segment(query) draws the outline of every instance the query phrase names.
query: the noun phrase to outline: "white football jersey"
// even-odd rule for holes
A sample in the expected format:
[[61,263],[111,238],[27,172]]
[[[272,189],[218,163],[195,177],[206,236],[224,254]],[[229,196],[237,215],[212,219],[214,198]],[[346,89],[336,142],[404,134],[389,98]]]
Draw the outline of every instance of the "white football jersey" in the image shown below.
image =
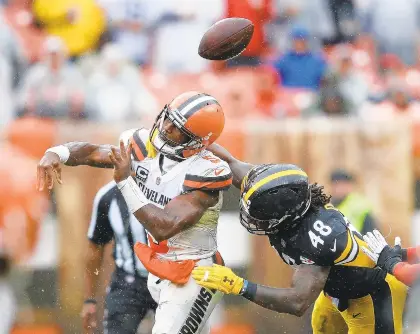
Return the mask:
[[[222,191],[228,189],[232,182],[232,174],[228,164],[208,151],[203,151],[185,160],[178,162],[164,158],[159,154],[150,154],[149,132],[146,128],[125,131],[120,137],[127,143],[131,141],[133,146],[132,155],[132,166],[136,182],[148,200],[155,205],[163,209],[169,201],[180,195],[194,190],[211,191],[219,191],[219,202],[213,207],[208,209],[196,224],[165,241],[158,243],[148,232],[149,245],[163,257],[170,260],[199,259],[211,257],[217,250],[216,234],[218,220],[223,200]],[[162,163],[162,159],[167,163]]]

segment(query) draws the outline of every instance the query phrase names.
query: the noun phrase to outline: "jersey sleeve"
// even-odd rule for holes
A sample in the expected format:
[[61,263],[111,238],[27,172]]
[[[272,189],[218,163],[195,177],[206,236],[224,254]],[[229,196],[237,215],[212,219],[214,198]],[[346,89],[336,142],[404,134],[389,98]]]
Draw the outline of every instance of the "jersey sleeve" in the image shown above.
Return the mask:
[[195,161],[194,161],[187,172],[183,184],[183,191],[188,192],[196,190],[209,191],[221,191],[229,189],[232,183],[232,174],[228,164],[224,161],[218,158],[209,152],[205,152],[207,153]]
[[341,216],[336,215],[328,221],[328,225],[330,226],[333,232],[331,234],[326,240],[321,252],[320,256],[325,263],[325,265],[333,266],[355,266],[372,267],[372,261],[360,250],[364,243],[360,235],[354,227],[345,220],[341,213],[336,212]]
[[114,235],[112,227],[109,218],[109,209],[111,204],[112,198],[112,192],[116,190],[113,182],[100,189],[96,195],[94,200],[91,218],[88,231],[88,239],[93,243],[99,245],[104,245],[108,243],[113,239]]
[[336,211],[337,212],[330,212],[321,216],[313,222],[307,231],[309,239],[308,246],[306,247],[310,247],[308,254],[313,254],[315,264],[322,266],[332,266],[336,264],[352,260],[353,254],[353,237],[346,226],[344,219],[340,212]]

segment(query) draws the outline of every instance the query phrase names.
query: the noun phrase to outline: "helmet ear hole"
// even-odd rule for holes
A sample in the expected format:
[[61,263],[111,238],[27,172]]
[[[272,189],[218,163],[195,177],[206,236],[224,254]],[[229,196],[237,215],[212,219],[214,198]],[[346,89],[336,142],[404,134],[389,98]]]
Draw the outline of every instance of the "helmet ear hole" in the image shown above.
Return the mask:
[[276,195],[278,193],[278,189],[274,189],[268,192],[270,193],[268,194],[272,195]]

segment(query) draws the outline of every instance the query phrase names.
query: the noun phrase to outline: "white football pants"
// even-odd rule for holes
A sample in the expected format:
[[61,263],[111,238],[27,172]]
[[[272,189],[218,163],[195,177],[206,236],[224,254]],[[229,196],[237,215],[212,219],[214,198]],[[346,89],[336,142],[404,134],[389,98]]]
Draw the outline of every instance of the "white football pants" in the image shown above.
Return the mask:
[[[155,323],[153,329],[152,334],[210,334],[210,327],[206,323],[214,308],[223,296],[222,292],[209,290],[198,285],[191,276],[189,280],[185,285],[178,285],[166,280],[162,280],[151,274],[148,275],[148,288],[153,298],[158,304],[155,315]],[[210,258],[198,261],[198,265],[203,266],[211,266],[214,261]]]

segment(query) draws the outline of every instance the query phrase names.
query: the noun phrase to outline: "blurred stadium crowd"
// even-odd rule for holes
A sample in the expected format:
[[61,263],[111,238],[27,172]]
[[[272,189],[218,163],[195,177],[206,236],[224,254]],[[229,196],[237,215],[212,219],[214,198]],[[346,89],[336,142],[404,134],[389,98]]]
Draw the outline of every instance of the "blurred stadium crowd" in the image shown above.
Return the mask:
[[[169,98],[186,89],[204,90],[216,96],[223,104],[228,117],[266,117],[270,118],[324,116],[391,117],[397,114],[419,115],[418,105],[420,69],[418,59],[419,2],[415,0],[394,1],[390,0],[316,0],[312,1],[256,0],[239,1],[231,0],[158,0],[61,0],[52,2],[47,0],[4,0],[1,16],[1,45],[0,60],[3,104],[1,122],[4,126],[12,119],[26,115],[58,119],[88,119],[100,122],[110,122],[151,117]],[[197,46],[204,31],[221,17],[247,17],[255,23],[254,37],[246,51],[238,58],[225,62],[209,62],[197,56]]]
[[[140,126],[149,126],[161,108],[178,94],[187,90],[199,90],[213,95],[220,101],[230,124],[239,119],[329,118],[350,117],[366,120],[388,120],[407,116],[418,121],[420,117],[420,64],[419,60],[420,0],[0,0],[0,135],[7,132],[12,143],[18,145],[13,130],[24,132],[37,128],[37,139],[26,141],[22,148],[38,159],[51,144],[48,135],[52,130],[49,120],[56,120],[110,125],[134,122]],[[226,62],[211,62],[198,57],[197,50],[200,39],[209,26],[224,17],[246,17],[255,24],[254,38],[241,56]],[[40,198],[19,182],[26,196],[15,200],[27,203],[29,215],[35,220],[33,207],[43,210],[45,198]],[[13,159],[26,159],[5,145],[1,151],[14,157],[0,172],[14,168]],[[33,250],[35,237],[31,237],[24,258],[15,261],[25,261]],[[15,283],[25,290],[25,276],[21,270]],[[22,167],[21,175],[35,168],[32,160]],[[11,247],[22,253],[22,241],[15,239]],[[38,227],[34,223],[25,233],[36,236]],[[10,188],[13,180],[4,175],[4,189]],[[23,123],[28,119],[41,119],[43,123]],[[7,220],[0,221],[0,255],[2,243],[1,228]],[[420,148],[420,140],[415,135],[414,142]]]

